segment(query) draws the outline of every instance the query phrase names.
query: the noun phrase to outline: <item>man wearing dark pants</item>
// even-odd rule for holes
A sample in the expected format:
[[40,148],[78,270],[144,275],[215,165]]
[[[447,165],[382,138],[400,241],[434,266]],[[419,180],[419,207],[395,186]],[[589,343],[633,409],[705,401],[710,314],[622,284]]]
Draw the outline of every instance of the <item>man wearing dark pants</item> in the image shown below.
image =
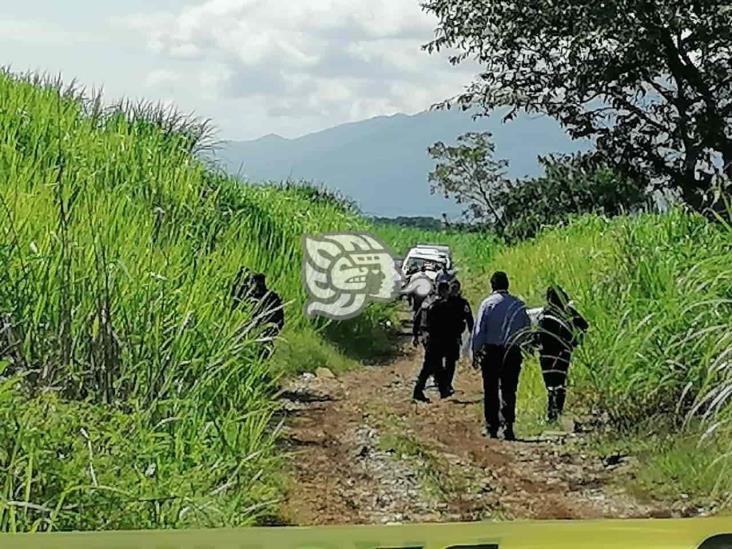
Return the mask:
[[547,291],[547,304],[540,316],[538,324],[538,340],[540,347],[540,363],[548,395],[548,405],[547,416],[549,421],[556,421],[563,412],[566,395],[567,378],[572,353],[574,349],[580,342],[584,333],[588,330],[589,326],[587,322],[571,304],[569,297],[560,286],[550,286]]
[[453,393],[446,383],[444,362],[451,349],[452,333],[453,329],[450,323],[449,284],[445,282],[440,282],[437,287],[437,295],[427,298],[415,317],[414,334],[414,345],[418,345],[421,336],[425,349],[425,353],[423,365],[418,375],[413,394],[413,399],[428,404],[429,400],[424,393],[428,378],[433,376],[442,398],[448,398]]
[[515,346],[508,347],[493,345],[486,345],[481,352],[480,365],[483,379],[484,401],[484,415],[487,431],[493,439],[497,437],[499,423],[499,410],[505,422],[505,436],[507,440],[514,440],[513,426],[515,419],[516,395],[522,363],[522,355],[519,347]]
[[451,281],[450,288],[450,296],[448,300],[451,306],[450,323],[454,328],[454,334],[450,352],[446,358],[445,370],[446,382],[450,390],[453,390],[453,382],[456,366],[460,356],[463,334],[467,328],[469,334],[473,332],[474,322],[471,308],[467,300],[462,296],[461,289],[461,283],[455,278]]
[[483,379],[484,397],[484,414],[486,433],[492,438],[497,438],[499,427],[499,411],[502,412],[505,423],[504,437],[508,440],[516,440],[513,428],[515,420],[516,394],[522,363],[521,338],[527,334],[530,327],[530,320],[523,302],[508,293],[509,283],[507,275],[502,272],[495,272],[491,279],[492,292],[481,304],[474,329],[473,340],[474,367],[480,367]]

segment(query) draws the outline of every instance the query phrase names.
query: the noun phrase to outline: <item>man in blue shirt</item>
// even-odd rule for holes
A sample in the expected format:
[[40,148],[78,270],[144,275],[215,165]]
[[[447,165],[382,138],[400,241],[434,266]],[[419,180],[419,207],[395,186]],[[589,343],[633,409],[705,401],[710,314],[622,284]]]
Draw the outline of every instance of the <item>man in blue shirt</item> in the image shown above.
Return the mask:
[[483,301],[478,312],[474,329],[472,345],[474,360],[474,367],[480,367],[483,379],[484,399],[484,415],[487,433],[492,438],[497,438],[499,426],[499,408],[502,413],[505,424],[504,437],[508,440],[515,440],[513,426],[515,418],[516,394],[522,362],[521,343],[524,336],[528,333],[531,324],[524,302],[508,293],[509,281],[505,272],[495,272],[491,279],[492,293]]

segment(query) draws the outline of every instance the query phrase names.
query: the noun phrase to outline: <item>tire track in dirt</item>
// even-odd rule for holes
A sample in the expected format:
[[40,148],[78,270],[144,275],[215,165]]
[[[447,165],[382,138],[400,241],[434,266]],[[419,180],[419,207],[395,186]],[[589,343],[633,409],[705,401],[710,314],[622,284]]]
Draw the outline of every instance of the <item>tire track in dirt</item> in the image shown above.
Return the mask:
[[481,435],[482,396],[480,374],[463,367],[456,381],[456,395],[446,401],[435,400],[436,392],[431,391],[432,405],[416,404],[409,399],[422,354],[412,349],[388,366],[366,366],[337,378],[327,372],[290,381],[282,398],[287,418],[282,439],[285,450],[290,451],[292,476],[282,514],[288,524],[302,525],[399,523],[410,522],[459,522],[499,519],[556,519],[637,518],[674,516],[660,506],[638,503],[611,481],[617,470],[608,468],[599,457],[581,454],[581,434],[563,433],[515,442],[487,439]]

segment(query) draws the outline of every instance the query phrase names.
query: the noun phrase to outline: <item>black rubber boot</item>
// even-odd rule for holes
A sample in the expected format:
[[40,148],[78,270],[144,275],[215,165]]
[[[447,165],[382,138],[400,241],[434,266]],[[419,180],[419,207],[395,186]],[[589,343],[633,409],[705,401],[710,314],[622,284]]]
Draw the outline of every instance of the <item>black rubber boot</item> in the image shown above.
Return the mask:
[[427,368],[424,365],[417,377],[413,392],[413,399],[420,402],[429,403],[429,399],[425,396],[424,391],[426,387],[429,376]]
[[504,436],[505,440],[510,441],[515,441],[516,439],[515,433],[514,433],[512,424],[507,424],[504,431]]
[[564,406],[566,398],[566,391],[564,387],[561,387],[557,389],[556,407],[558,416],[562,415],[564,411]]
[[556,388],[550,388],[548,391],[548,401],[547,418],[550,423],[557,421],[558,417],[558,393]]

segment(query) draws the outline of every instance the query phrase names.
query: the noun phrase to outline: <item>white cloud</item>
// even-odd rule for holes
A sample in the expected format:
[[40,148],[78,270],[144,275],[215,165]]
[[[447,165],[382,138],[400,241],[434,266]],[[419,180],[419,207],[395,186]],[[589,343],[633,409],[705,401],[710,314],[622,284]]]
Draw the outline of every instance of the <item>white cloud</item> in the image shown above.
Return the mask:
[[145,80],[145,85],[151,87],[162,87],[175,85],[181,81],[181,75],[172,70],[164,69],[156,69],[148,74]]
[[381,114],[418,111],[457,92],[469,79],[469,74],[448,64],[444,56],[431,56],[421,50],[421,45],[430,40],[436,21],[420,9],[419,0],[201,0],[196,4],[186,6],[176,13],[141,14],[125,18],[123,24],[143,34],[150,50],[158,54],[166,66],[176,66],[175,75],[168,70],[158,70],[148,76],[147,84],[161,87],[185,84],[212,100],[260,106],[270,115],[321,121],[325,125]]
[[72,32],[61,27],[38,20],[8,18],[0,16],[0,42],[11,42],[36,45],[65,45],[88,42],[95,40],[94,35],[86,32]]

